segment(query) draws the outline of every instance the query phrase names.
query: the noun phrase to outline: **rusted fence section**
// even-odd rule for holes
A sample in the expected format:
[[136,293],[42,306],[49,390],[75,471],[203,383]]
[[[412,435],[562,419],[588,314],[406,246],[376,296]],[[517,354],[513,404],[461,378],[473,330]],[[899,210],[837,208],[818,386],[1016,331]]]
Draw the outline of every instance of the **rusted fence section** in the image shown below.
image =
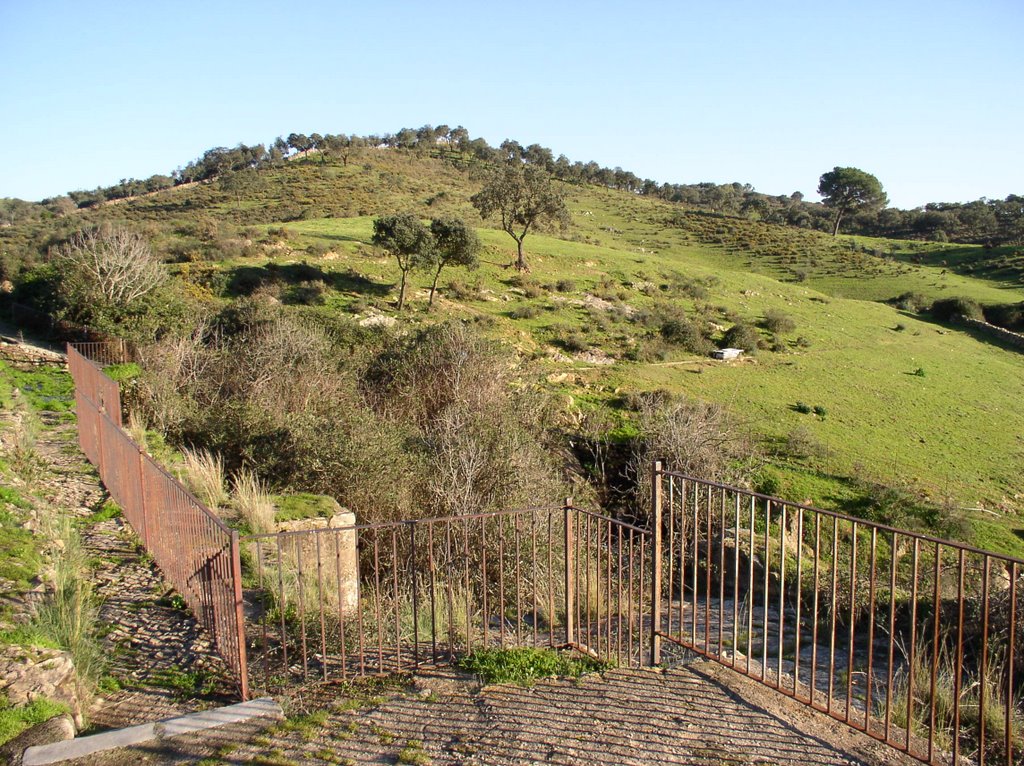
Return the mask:
[[180,593],[213,640],[215,646],[239,684],[242,699],[248,698],[246,659],[242,614],[241,579],[238,536],[138,446],[121,427],[119,388],[88,355],[93,355],[100,364],[124,361],[123,351],[106,344],[84,344],[67,348],[68,366],[75,383],[79,442],[84,453],[97,468],[102,481],[170,583]]
[[674,473],[655,468],[654,518],[656,543],[652,653],[655,664],[673,647],[683,647],[756,679],[926,762],[1019,763],[1024,725],[1019,703],[1021,651],[1018,618],[1019,580],[1024,561]]
[[649,534],[644,530],[576,508],[569,501],[562,506],[249,536],[242,539],[242,557],[249,576],[245,593],[252,688],[263,691],[307,681],[343,681],[362,675],[414,670],[424,663],[443,662],[484,647],[567,647],[619,666],[638,666],[649,661],[643,623],[649,610]]

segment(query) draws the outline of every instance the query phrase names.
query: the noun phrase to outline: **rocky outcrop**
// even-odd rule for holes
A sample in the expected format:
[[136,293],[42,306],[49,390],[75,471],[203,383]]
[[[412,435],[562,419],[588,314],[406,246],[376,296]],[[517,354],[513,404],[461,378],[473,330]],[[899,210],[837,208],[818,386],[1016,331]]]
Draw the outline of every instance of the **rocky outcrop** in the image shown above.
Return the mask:
[[70,655],[62,650],[34,647],[7,646],[0,648],[0,694],[5,695],[13,706],[25,705],[37,699],[43,698],[67,704],[76,725],[80,727],[84,724],[84,702],[80,697],[74,665]]
[[0,763],[12,766],[21,766],[24,753],[27,748],[41,745],[45,745],[69,740],[75,737],[77,729],[70,715],[61,715],[41,723],[26,730],[0,747]]

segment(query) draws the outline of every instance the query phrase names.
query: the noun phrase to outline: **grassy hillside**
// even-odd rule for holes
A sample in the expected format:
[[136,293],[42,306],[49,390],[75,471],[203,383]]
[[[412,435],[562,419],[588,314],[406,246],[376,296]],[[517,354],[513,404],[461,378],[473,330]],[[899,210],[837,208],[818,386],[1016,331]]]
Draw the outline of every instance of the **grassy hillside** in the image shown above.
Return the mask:
[[[1020,479],[1024,462],[1024,355],[884,304],[907,291],[933,298],[964,295],[986,303],[1023,301],[1020,256],[1012,250],[842,237],[690,212],[665,202],[596,187],[567,187],[572,223],[566,231],[531,234],[525,243],[532,272],[524,279],[509,268],[515,243],[503,232],[481,227],[485,262],[475,273],[453,270],[442,275],[440,302],[427,312],[425,275],[413,276],[414,294],[402,321],[414,325],[450,315],[469,318],[531,360],[532,377],[569,398],[571,409],[605,409],[623,433],[629,433],[632,414],[620,406],[623,394],[661,389],[725,403],[761,437],[780,493],[823,506],[857,510],[865,481],[921,490],[935,503],[967,509],[976,541],[1009,551],[1024,552],[1015,533],[1024,503]],[[213,183],[180,188],[78,215],[76,225],[98,219],[124,219],[146,228],[160,248],[178,262],[173,268],[194,292],[215,303],[262,289],[289,303],[309,304],[316,311],[355,315],[392,314],[399,272],[391,259],[374,251],[370,243],[373,216],[408,209],[424,217],[455,213],[484,227],[467,200],[478,186],[471,173],[411,152],[368,150],[345,165],[310,158],[258,173],[239,191]],[[738,363],[720,363],[664,341],[658,319],[673,312],[707,318],[717,339],[738,320],[760,325],[771,312],[787,315],[796,328],[776,337],[762,329],[768,349]]]

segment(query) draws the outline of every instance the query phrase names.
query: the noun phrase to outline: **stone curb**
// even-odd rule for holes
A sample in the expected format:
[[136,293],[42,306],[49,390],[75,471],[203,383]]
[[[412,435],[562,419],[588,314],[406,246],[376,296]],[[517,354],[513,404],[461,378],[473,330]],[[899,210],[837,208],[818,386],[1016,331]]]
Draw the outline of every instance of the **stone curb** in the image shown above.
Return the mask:
[[23,758],[23,766],[42,766],[83,757],[104,751],[121,748],[153,740],[160,740],[262,717],[283,719],[283,711],[277,702],[270,697],[198,712],[154,723],[144,724],[127,728],[26,749]]

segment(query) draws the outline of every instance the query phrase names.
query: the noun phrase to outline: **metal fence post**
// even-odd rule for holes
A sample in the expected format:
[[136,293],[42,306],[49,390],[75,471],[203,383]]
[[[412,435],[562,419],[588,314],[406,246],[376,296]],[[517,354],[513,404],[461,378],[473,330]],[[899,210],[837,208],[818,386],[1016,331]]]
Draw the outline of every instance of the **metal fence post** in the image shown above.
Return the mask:
[[575,544],[572,525],[573,517],[573,501],[572,497],[566,497],[564,505],[564,524],[565,604],[566,644],[574,644],[576,640],[575,631],[575,584],[573,576],[574,554],[574,548]]
[[651,626],[650,639],[650,664],[655,667],[661,663],[661,617],[662,563],[662,462],[654,461],[651,475],[652,493],[651,505],[652,513],[652,528],[653,532],[652,543]]
[[138,452],[138,471],[140,494],[141,526],[141,535],[145,546],[147,550],[152,550],[150,543],[149,518],[149,502],[147,488],[145,465],[146,456],[141,445],[136,445]]
[[245,638],[244,605],[243,598],[240,553],[239,536],[237,530],[232,530],[230,534],[230,551],[235,611],[238,671],[241,697],[246,702],[249,698],[247,658]]

